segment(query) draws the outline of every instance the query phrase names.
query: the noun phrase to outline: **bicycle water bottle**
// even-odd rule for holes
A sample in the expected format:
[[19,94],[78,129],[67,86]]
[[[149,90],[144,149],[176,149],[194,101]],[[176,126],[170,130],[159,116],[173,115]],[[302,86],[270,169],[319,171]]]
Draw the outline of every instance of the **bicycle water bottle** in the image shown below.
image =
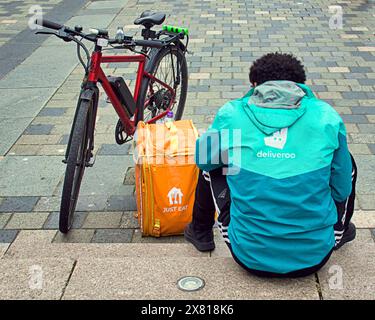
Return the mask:
[[165,121],[166,122],[173,122],[173,118],[174,116],[172,111],[169,111],[166,116]]
[[170,112],[167,112],[166,116],[156,121],[156,124],[163,124],[167,122],[172,122],[174,116],[172,111],[168,111]]

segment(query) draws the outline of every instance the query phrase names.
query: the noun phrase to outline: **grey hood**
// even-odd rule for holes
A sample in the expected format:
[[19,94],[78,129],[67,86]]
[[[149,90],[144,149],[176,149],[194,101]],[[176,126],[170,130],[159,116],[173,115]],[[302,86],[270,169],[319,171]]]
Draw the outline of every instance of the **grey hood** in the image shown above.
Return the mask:
[[295,122],[304,114],[305,109],[301,104],[301,100],[306,96],[306,92],[295,83],[291,81],[268,81],[254,88],[252,95],[251,95],[245,108],[247,113],[256,126],[265,133],[270,134],[283,128],[291,126]]

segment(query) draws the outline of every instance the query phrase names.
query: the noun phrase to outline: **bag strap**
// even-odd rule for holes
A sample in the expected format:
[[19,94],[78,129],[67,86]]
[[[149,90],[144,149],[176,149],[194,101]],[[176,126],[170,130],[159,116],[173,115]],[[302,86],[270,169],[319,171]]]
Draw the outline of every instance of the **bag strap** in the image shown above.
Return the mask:
[[177,132],[178,134],[178,129],[174,123],[175,122],[166,122],[165,125],[169,130],[170,134],[170,147],[171,155],[177,154],[178,152],[178,137]]

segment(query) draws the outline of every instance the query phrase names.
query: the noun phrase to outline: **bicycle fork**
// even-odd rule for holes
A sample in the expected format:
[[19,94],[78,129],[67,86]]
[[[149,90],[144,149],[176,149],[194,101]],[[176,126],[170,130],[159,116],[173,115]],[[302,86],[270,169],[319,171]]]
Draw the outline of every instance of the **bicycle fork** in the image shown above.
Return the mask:
[[[67,162],[70,151],[72,135],[76,122],[78,111],[81,105],[82,100],[91,101],[92,99],[92,110],[88,112],[90,116],[88,125],[89,149],[88,147],[89,152],[85,160],[85,167],[92,167],[95,162],[95,157],[93,161],[90,160],[93,158],[94,142],[94,136],[95,124],[98,106],[99,90],[95,84],[87,85],[81,90],[76,109],[72,125],[69,136],[69,138],[64,159],[61,161],[66,164]],[[78,166],[82,164],[77,163]]]

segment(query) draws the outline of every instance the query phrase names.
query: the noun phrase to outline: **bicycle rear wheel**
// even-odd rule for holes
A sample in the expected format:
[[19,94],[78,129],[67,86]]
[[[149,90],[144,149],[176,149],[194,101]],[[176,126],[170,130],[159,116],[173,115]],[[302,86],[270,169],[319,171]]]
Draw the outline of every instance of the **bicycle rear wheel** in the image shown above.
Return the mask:
[[83,99],[79,104],[74,126],[71,132],[71,140],[69,152],[67,159],[67,164],[64,182],[60,209],[59,226],[59,230],[63,233],[67,233],[71,228],[73,220],[73,216],[76,206],[83,175],[86,167],[86,162],[91,155],[90,145],[90,141],[92,134],[89,132],[92,124],[93,106],[94,102],[93,98],[89,101]]
[[[184,52],[178,46],[174,46],[161,49],[153,48],[150,52],[150,58],[147,63],[145,71],[151,74],[174,89],[175,98],[171,107],[171,111],[173,111],[175,120],[180,120],[183,114],[187,95],[188,79],[188,72],[186,60]],[[139,101],[139,105],[144,106],[144,109],[138,111],[138,121],[142,120],[146,122],[152,118],[165,111],[171,102],[172,96],[166,87],[149,78],[144,78],[140,92]]]

